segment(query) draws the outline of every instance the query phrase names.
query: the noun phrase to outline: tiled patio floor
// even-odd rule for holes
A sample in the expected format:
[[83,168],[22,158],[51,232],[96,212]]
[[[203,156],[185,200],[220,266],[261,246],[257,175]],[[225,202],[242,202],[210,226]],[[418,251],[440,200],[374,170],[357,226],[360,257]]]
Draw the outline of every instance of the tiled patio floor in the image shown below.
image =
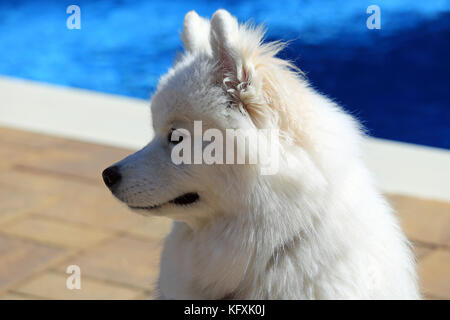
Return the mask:
[[[145,218],[132,213],[114,200],[102,183],[100,173],[105,167],[127,155],[130,151],[4,128],[0,129],[0,299],[146,299],[154,296],[154,284],[158,274],[159,257],[163,239],[170,227],[170,221],[162,218]],[[408,236],[414,243],[419,265],[419,273],[423,291],[428,298],[450,299],[450,204],[390,194],[391,201],[399,212],[402,223]],[[81,290],[67,290],[65,269],[70,265],[78,265],[81,269]]]

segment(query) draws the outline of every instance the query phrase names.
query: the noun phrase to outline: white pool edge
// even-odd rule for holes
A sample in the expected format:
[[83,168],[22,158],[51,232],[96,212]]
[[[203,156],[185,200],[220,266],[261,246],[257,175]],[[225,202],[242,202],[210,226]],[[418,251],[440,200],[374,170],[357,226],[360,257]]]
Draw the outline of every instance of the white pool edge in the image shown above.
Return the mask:
[[[0,126],[3,126],[53,135],[112,146],[137,149],[148,143],[152,135],[150,114],[147,101],[77,89],[63,87],[4,77],[0,77]],[[450,201],[450,151],[381,139],[367,138],[364,152],[366,163],[375,175],[379,187],[385,192],[401,194],[447,201]]]

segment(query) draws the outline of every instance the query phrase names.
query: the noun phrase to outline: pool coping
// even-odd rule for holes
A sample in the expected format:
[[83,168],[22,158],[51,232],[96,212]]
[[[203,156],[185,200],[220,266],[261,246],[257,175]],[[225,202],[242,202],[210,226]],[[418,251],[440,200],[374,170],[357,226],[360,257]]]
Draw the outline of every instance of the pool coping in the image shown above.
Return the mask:
[[[47,84],[27,80],[4,77],[0,77],[0,125],[28,131],[43,133],[89,142],[137,150],[147,144],[152,135],[150,114],[148,101]],[[448,150],[368,137],[365,142],[364,158],[369,168],[373,171],[378,185],[384,192],[402,194],[439,200],[450,201],[450,151]]]

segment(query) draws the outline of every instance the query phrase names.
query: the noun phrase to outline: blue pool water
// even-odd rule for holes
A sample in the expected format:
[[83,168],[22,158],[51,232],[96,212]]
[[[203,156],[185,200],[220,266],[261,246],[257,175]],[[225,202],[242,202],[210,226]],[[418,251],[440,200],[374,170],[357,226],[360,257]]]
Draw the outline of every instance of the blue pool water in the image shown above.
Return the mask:
[[[0,74],[133,97],[148,98],[154,90],[159,76],[167,71],[181,45],[178,35],[181,31],[184,14],[194,8],[200,15],[209,16],[218,8],[225,8],[242,20],[252,19],[257,23],[263,22],[268,26],[267,40],[281,39],[292,40],[288,49],[281,56],[291,59],[304,71],[315,88],[333,98],[361,120],[372,136],[450,149],[450,1],[396,1],[392,0],[376,1],[355,0],[337,1],[290,0],[281,2],[271,1],[174,1],[96,1],[26,0],[0,1]],[[381,8],[381,30],[369,30],[366,26],[366,7],[375,3]],[[76,3],[81,9],[81,30],[66,29],[66,7]]]

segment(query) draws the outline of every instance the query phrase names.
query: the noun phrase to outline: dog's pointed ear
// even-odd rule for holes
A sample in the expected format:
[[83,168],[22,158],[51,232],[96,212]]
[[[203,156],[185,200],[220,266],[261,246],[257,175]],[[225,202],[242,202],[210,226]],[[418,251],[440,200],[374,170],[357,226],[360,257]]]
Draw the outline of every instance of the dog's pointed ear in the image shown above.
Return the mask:
[[[263,77],[259,76],[256,66],[259,60],[263,62],[267,57],[259,57],[260,53],[265,51],[260,46],[264,32],[260,27],[255,29],[248,25],[239,25],[237,19],[225,10],[221,9],[215,12],[211,20],[210,41],[211,41],[212,57],[217,66],[217,71],[216,80],[221,83],[228,94],[232,105],[247,113],[257,125],[263,127],[266,120],[272,118],[267,114],[271,113],[265,100],[265,96],[263,90]],[[271,55],[268,51],[267,56]]]
[[210,24],[209,20],[201,17],[194,11],[189,11],[186,15],[184,19],[183,30],[181,37],[184,44],[186,50],[193,53],[193,52],[202,51],[207,53],[211,53],[211,48],[209,39],[210,35]]
[[238,41],[239,29],[238,23],[235,17],[231,16],[226,10],[220,9],[214,13],[211,22],[211,32],[210,36],[212,53],[218,64],[223,77],[232,74],[237,76],[237,72],[240,59],[239,60],[236,43]]

